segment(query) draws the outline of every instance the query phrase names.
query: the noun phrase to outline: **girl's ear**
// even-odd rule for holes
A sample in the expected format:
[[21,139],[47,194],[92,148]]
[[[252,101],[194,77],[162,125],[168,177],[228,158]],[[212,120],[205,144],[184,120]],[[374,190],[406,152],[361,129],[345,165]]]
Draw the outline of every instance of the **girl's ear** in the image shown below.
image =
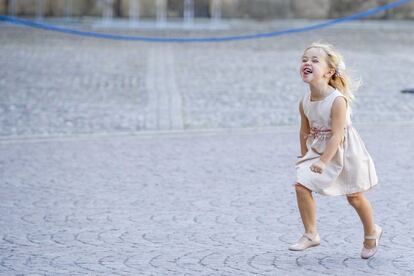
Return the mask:
[[335,73],[335,69],[332,68],[331,67],[325,75],[326,77],[331,78]]

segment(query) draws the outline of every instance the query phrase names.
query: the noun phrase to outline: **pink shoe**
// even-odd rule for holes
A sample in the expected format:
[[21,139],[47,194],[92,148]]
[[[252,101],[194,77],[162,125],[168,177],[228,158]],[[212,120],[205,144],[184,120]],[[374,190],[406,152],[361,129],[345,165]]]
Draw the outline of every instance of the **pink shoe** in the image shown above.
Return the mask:
[[320,243],[320,237],[318,233],[313,237],[306,233],[302,235],[302,236],[297,242],[289,247],[289,250],[296,251],[302,251],[310,247],[318,246]]
[[361,258],[366,259],[367,259],[375,255],[378,249],[379,243],[379,241],[381,237],[383,232],[382,228],[375,224],[375,234],[371,235],[365,236],[365,239],[371,239],[375,240],[375,246],[372,248],[365,248],[365,246],[363,246],[361,253]]

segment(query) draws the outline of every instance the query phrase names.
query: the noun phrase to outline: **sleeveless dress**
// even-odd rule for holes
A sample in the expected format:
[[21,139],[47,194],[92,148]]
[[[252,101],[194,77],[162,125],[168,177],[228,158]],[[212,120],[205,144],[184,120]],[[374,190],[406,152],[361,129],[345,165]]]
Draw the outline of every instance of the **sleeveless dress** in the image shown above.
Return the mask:
[[323,153],[331,135],[331,107],[336,97],[343,97],[347,100],[345,96],[338,89],[332,92],[322,100],[314,101],[310,100],[311,95],[310,91],[303,97],[302,101],[304,112],[309,122],[311,129],[306,139],[307,153],[296,160],[296,181],[294,187],[298,182],[312,191],[322,195],[346,195],[351,196],[355,193],[369,190],[378,183],[378,179],[373,161],[356,129],[352,126],[350,105],[348,105],[346,117],[346,126],[344,130],[344,136],[334,156],[322,172],[322,174],[316,173],[310,170],[310,166],[317,161]]

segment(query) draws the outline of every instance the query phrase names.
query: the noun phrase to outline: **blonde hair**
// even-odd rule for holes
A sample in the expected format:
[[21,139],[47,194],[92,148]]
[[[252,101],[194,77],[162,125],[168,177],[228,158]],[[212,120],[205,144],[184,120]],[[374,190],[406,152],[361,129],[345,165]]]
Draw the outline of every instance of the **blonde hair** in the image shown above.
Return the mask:
[[327,55],[326,61],[328,65],[328,67],[335,70],[335,72],[329,80],[328,84],[340,91],[347,99],[350,105],[355,99],[354,93],[360,85],[360,81],[351,79],[348,74],[346,70],[344,61],[343,57],[331,44],[320,42],[314,42],[305,49],[305,53],[309,48],[318,48],[323,50]]

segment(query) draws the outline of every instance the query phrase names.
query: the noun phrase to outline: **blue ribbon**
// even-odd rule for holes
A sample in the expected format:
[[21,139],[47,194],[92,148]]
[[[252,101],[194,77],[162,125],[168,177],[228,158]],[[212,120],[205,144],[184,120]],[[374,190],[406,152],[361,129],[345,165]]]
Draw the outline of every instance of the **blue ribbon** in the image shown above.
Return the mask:
[[200,43],[223,42],[249,40],[275,37],[295,33],[300,33],[325,28],[342,23],[360,19],[385,11],[390,10],[408,3],[413,0],[400,0],[391,3],[345,17],[328,20],[321,23],[298,28],[292,28],[284,30],[254,34],[219,37],[207,37],[201,38],[187,37],[174,37],[170,38],[164,37],[155,37],[133,36],[120,35],[90,32],[67,28],[20,18],[8,16],[0,16],[0,21],[4,21],[11,24],[27,26],[34,28],[80,36],[112,40],[131,41],[166,43]]

